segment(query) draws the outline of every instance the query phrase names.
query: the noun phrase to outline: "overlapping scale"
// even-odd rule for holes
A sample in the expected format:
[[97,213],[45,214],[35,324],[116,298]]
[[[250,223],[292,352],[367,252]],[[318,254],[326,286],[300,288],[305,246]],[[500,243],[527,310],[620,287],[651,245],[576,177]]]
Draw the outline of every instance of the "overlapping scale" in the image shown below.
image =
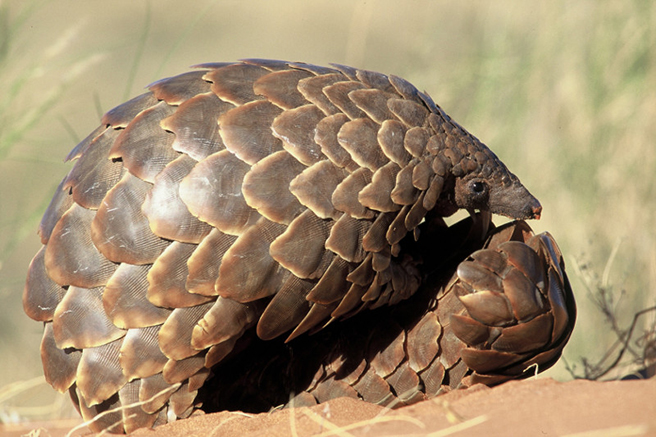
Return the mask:
[[162,373],[157,373],[155,375],[141,379],[141,382],[139,390],[139,401],[144,403],[141,408],[148,413],[154,413],[162,408],[168,400],[173,392],[179,388],[180,383],[172,384],[165,381]]
[[424,388],[427,397],[440,394],[443,389],[443,385],[445,374],[445,369],[439,359],[435,359],[429,366],[429,367],[419,373],[420,378]]
[[333,378],[327,380],[311,392],[320,404],[329,400],[342,397],[348,397],[357,399],[358,395],[357,391],[345,382]]
[[324,115],[322,111],[314,105],[310,104],[285,111],[277,117],[276,117],[271,126],[275,136],[279,138],[282,142],[284,149],[298,161],[307,166],[314,164],[325,158],[321,151],[320,146],[315,142],[314,137],[315,128]]
[[503,329],[501,333],[492,345],[494,350],[503,351],[511,351],[515,353],[527,353],[545,346],[551,340],[551,336],[553,324],[553,316],[550,314],[541,314],[528,322]]
[[349,93],[355,90],[359,90],[365,88],[365,87],[362,83],[354,81],[341,81],[325,87],[323,88],[323,92],[331,103],[352,120],[357,119],[366,115],[362,110],[358,108],[355,104],[349,97]]
[[196,164],[195,160],[186,155],[182,155],[167,165],[157,176],[153,187],[149,190],[141,207],[142,212],[148,220],[149,225],[154,234],[165,239],[193,243],[199,243],[212,229],[210,225],[199,220],[191,214],[179,194],[179,184],[186,177]]
[[56,189],[54,195],[49,204],[42,218],[37,232],[41,239],[41,243],[45,245],[49,241],[52,231],[62,216],[73,204],[73,198],[69,189],[63,189],[64,185],[69,177],[65,177],[60,183]]
[[500,244],[499,248],[507,257],[508,262],[539,288],[544,288],[546,279],[544,268],[542,267],[540,258],[536,252],[527,245],[512,241]]
[[425,161],[421,160],[413,168],[412,178],[412,182],[413,186],[419,190],[424,191],[428,189],[432,175],[433,175],[432,170],[428,164]]
[[389,93],[395,93],[395,89],[389,81],[388,76],[382,73],[369,70],[359,69],[355,69],[355,75],[357,79],[371,88],[376,88]]
[[162,100],[171,105],[179,105],[187,100],[192,98],[199,94],[210,92],[210,84],[203,79],[205,72],[201,70],[197,71],[192,71],[157,81],[148,86],[149,89],[158,100]]
[[388,383],[372,369],[364,374],[353,387],[362,398],[364,400],[368,402],[385,406],[393,400],[394,398]]
[[221,100],[211,92],[194,96],[180,105],[177,111],[160,122],[160,126],[164,129],[171,132],[175,135],[175,139],[171,146],[175,150],[186,154],[198,161],[202,161],[210,155],[224,149],[225,147],[219,133],[218,117],[225,112],[233,108],[235,106]]
[[127,332],[114,325],[104,310],[102,300],[102,287],[87,289],[71,286],[57,307],[54,314],[53,325],[54,338],[58,347],[62,349],[69,348],[83,349],[97,347],[120,338]]
[[162,374],[165,381],[171,384],[178,384],[188,379],[202,371],[206,362],[206,354],[202,352],[180,360],[170,359],[164,367]]
[[144,428],[151,427],[157,418],[157,416],[146,412],[139,406],[139,400],[140,380],[136,380],[128,383],[118,391],[120,403],[127,407],[122,410],[122,419],[124,426],[124,430],[128,434],[140,428]]
[[435,174],[431,179],[429,186],[426,191],[424,197],[422,206],[428,211],[432,210],[435,206],[441,194],[444,187],[444,178]]
[[394,87],[395,91],[405,99],[421,104],[426,104],[422,99],[421,94],[416,88],[416,87],[406,80],[402,78],[395,75],[389,75],[387,78],[391,85]]
[[332,196],[337,187],[348,174],[345,170],[335,165],[330,160],[326,159],[319,162],[307,168],[290,182],[290,191],[298,200],[302,205],[306,207],[318,216],[324,219],[330,218],[337,219],[339,214],[332,202]]
[[374,278],[374,272],[372,268],[372,263],[373,253],[369,253],[360,265],[350,272],[346,278],[350,282],[354,284],[365,286],[370,284]]
[[333,222],[328,220],[322,219],[308,209],[302,213],[292,221],[286,230],[271,243],[269,253],[280,265],[293,273],[296,277],[313,279],[320,278],[331,263],[333,256],[330,252],[325,250],[325,244],[330,232]]
[[257,320],[261,313],[260,305],[256,304],[244,304],[227,298],[219,297],[194,327],[191,336],[191,346],[198,350],[205,349],[234,337],[238,337]]
[[[110,110],[104,114],[101,120],[102,127],[106,126],[110,126],[114,128],[124,128],[133,121],[134,118],[141,112],[157,104],[158,100],[151,91],[135,97],[120,105]],[[72,159],[81,151],[79,145],[67,156],[67,160]]]
[[439,339],[441,332],[441,327],[439,322],[435,313],[429,313],[408,332],[407,342],[408,346],[408,360],[410,368],[416,372],[420,372],[428,367],[439,353]]
[[394,162],[389,162],[374,172],[371,183],[366,186],[358,193],[358,201],[367,208],[381,212],[390,212],[399,210],[400,206],[394,203],[391,197],[391,192],[395,185],[396,176],[401,168]]
[[383,213],[377,216],[372,225],[363,237],[362,242],[363,249],[367,252],[374,252],[374,253],[383,251],[388,246],[388,242],[386,238],[386,234],[390,226],[394,220],[394,213]]
[[[170,243],[152,233],[147,217],[142,213],[141,208],[152,185],[126,172],[121,181],[109,191],[97,213],[84,213],[91,221],[90,226],[86,226],[84,230],[90,233],[90,238],[94,243],[86,243],[86,246],[76,245],[76,251],[86,247],[91,252],[100,251],[101,255],[114,262],[123,262],[131,264],[148,264],[154,261]],[[98,265],[112,264],[105,260]]]
[[[530,321],[544,310],[543,296],[541,296],[538,288],[523,274],[518,270],[512,268],[503,279],[503,287],[506,295],[512,306],[515,318],[521,322]],[[545,283],[543,281],[543,288]]]
[[158,335],[161,326],[159,325],[149,327],[130,329],[125,336],[121,345],[119,359],[122,370],[126,377],[130,380],[137,378],[146,378],[160,373],[169,359],[162,352],[159,347]]
[[395,185],[390,193],[390,197],[395,204],[402,205],[412,205],[416,201],[419,194],[419,190],[415,188],[412,182],[412,176],[417,162],[410,161],[407,165],[402,168],[396,175]]
[[410,368],[408,363],[404,362],[397,368],[395,372],[386,379],[389,384],[397,395],[397,399],[404,405],[415,403],[425,399],[426,397],[420,389],[420,377]]
[[359,200],[359,193],[371,182],[373,174],[368,168],[360,168],[352,173],[344,179],[336,186],[331,199],[334,206],[337,210],[342,211],[350,217],[357,219],[371,219],[375,217],[375,213],[363,205]]
[[[393,373],[405,358],[405,353],[404,348],[406,337],[406,332],[397,324],[391,323],[383,328],[385,330],[372,337],[369,347],[370,351],[375,352],[375,355],[371,356],[369,363],[379,376],[384,378]],[[389,341],[390,337],[393,340]]]
[[227,234],[238,235],[257,221],[260,215],[246,203],[242,191],[243,177],[249,172],[250,166],[228,151],[220,151],[199,162],[184,179],[180,182],[179,193],[180,198],[194,216]]
[[217,229],[213,229],[211,233],[200,243],[192,253],[187,261],[188,274],[187,274],[185,287],[189,292],[208,296],[212,296],[216,295],[215,284],[218,278],[221,261],[226,251],[230,248],[237,238],[237,237],[223,233]]
[[264,340],[270,340],[292,330],[301,323],[310,310],[310,302],[308,302],[307,295],[314,285],[312,282],[290,275],[280,289],[269,303],[259,319],[257,326],[257,333],[258,337]]
[[155,105],[139,113],[129,125],[120,133],[109,152],[109,159],[121,159],[125,168],[138,178],[152,183],[159,172],[179,155],[171,146],[174,140],[174,135],[165,131],[160,127],[160,121],[169,116],[175,111],[174,107],[169,106],[164,102],[160,102]]
[[[338,307],[340,302],[337,301],[329,304],[314,303],[308,312],[288,337],[285,342],[289,342],[303,334],[320,326],[330,318],[333,311]],[[342,296],[346,294],[346,290]]]
[[[241,59],[240,62],[244,64],[256,66],[265,68],[266,70],[274,72],[277,71],[289,70],[290,64],[288,61],[272,59],[256,58],[249,58],[245,59]],[[299,63],[302,65],[306,65],[307,64]]]
[[45,250],[44,261],[45,267],[51,279],[61,285],[71,285],[90,288],[103,285],[113,273],[117,266],[108,260],[101,254],[92,241],[91,223],[94,219],[95,212],[73,204],[57,223],[53,229],[51,236]]
[[193,328],[204,316],[206,312],[210,310],[215,302],[209,302],[201,305],[185,308],[178,308],[174,310],[161,327],[159,333],[159,343],[161,351],[171,360],[181,360],[197,354],[199,352],[191,345]]
[[102,294],[102,303],[105,312],[114,325],[122,329],[139,328],[164,323],[171,310],[154,305],[147,296],[149,284],[147,278],[150,269],[150,265],[134,265],[122,263],[108,281]]
[[94,405],[88,406],[79,389],[72,388],[69,392],[74,402],[79,406],[79,410],[89,429],[93,432],[97,432],[124,433],[123,416],[120,410],[120,401],[118,393],[113,395],[104,401]]
[[181,384],[181,387],[171,396],[169,408],[176,417],[185,418],[191,415],[194,400],[197,392],[194,390],[190,390],[187,382]]
[[299,81],[314,76],[310,73],[302,70],[285,70],[271,73],[263,76],[253,83],[253,90],[257,95],[261,95],[271,102],[284,109],[290,109],[298,107],[307,103],[304,97],[298,88]]
[[219,118],[220,134],[227,149],[243,161],[251,165],[273,153],[282,149],[282,142],[274,136],[271,130],[271,123],[283,110],[267,101],[253,101],[222,114]]
[[187,282],[189,274],[188,261],[198,246],[191,244],[175,241],[159,256],[147,273],[147,299],[158,307],[179,308],[195,306],[212,300],[211,298],[194,293],[190,293],[187,288]]
[[405,99],[391,98],[386,103],[390,111],[407,126],[411,128],[424,125],[429,113],[425,106],[417,102]]
[[322,153],[327,156],[337,167],[344,168],[350,172],[354,171],[358,169],[357,165],[352,159],[350,155],[340,144],[338,139],[338,135],[342,127],[349,119],[344,113],[337,113],[336,114],[323,118],[316,126],[314,139],[316,143],[320,145]]
[[81,359],[78,368],[76,382],[78,390],[84,399],[87,406],[90,407],[101,403],[112,396],[128,382],[128,378],[124,375],[119,362],[119,355],[122,339],[119,339],[96,347],[86,348],[83,350]]
[[378,144],[377,137],[378,126],[375,122],[368,118],[359,118],[343,124],[338,134],[338,142],[350,155],[353,160],[361,167],[367,168],[373,172],[387,163],[387,159]]
[[34,320],[47,322],[53,319],[56,307],[60,303],[66,292],[66,288],[51,279],[46,270],[44,261],[45,251],[45,245],[31,261],[23,294],[23,308],[26,314]]
[[76,379],[77,370],[83,350],[71,348],[60,348],[57,344],[54,337],[53,322],[44,323],[44,334],[42,340],[40,349],[44,372],[45,379],[52,387],[60,392],[68,390],[74,383]]
[[223,297],[233,299],[239,302],[247,302],[263,298],[274,294],[278,289],[285,274],[285,270],[276,262],[269,252],[270,244],[285,231],[286,227],[262,218],[238,238],[223,256],[219,270],[219,275],[215,287],[218,294]]
[[285,62],[285,68],[293,68],[310,72],[314,74],[321,75],[326,75],[336,73],[339,71],[335,68],[311,64],[303,62]]
[[[405,220],[410,209],[410,208],[407,204],[398,212],[389,226],[385,235],[388,243],[394,247],[404,238],[407,233],[407,230],[405,226]],[[384,270],[382,269],[375,269],[378,271]],[[385,250],[385,247],[382,249]]]
[[210,70],[204,74],[203,78],[211,83],[211,90],[222,100],[238,105],[242,105],[252,101],[263,98],[256,95],[253,89],[253,83],[263,76],[269,73],[267,69],[259,67],[255,65],[243,64],[234,64]]
[[325,115],[330,115],[338,113],[339,109],[332,103],[330,101],[323,92],[324,88],[337,82],[344,81],[345,77],[341,74],[337,73],[328,73],[317,76],[313,76],[300,80],[297,86],[300,93],[309,101],[315,105],[324,112]]
[[343,285],[352,268],[341,256],[334,257],[330,265],[315,285],[310,291],[307,297],[308,300],[319,304],[330,304],[337,301],[343,297],[347,291]]
[[274,222],[288,225],[296,216],[302,212],[303,208],[299,201],[290,191],[290,183],[295,178],[306,168],[291,155],[285,151],[279,151],[268,156],[257,163],[252,168],[244,177],[242,185],[242,192],[247,204],[258,211],[261,215]]
[[330,65],[337,70],[347,77],[349,80],[358,81],[357,73],[358,69],[350,66],[335,63],[331,63]]
[[387,120],[394,117],[389,108],[388,107],[388,100],[395,96],[384,91],[374,88],[370,88],[368,89],[361,89],[352,91],[348,95],[349,98],[374,121],[380,124]]
[[383,121],[380,129],[378,130],[377,139],[382,151],[388,159],[396,163],[401,167],[405,167],[411,159],[411,155],[404,149],[404,140],[406,132],[406,128],[397,120],[387,120]]
[[364,236],[371,227],[371,222],[358,220],[347,214],[343,214],[332,227],[328,238],[325,244],[326,249],[330,250],[338,255],[343,259],[350,262],[358,263],[363,261],[365,257],[365,252],[362,246],[362,241]]
[[119,181],[123,165],[121,161],[109,159],[108,155],[110,150],[119,134],[118,130],[108,128],[94,138],[77,161],[65,181],[62,188],[71,191],[73,200],[82,207],[89,209],[97,209],[110,188]]
[[414,230],[424,219],[428,211],[424,206],[424,199],[426,194],[425,192],[421,192],[414,203],[410,208],[406,215],[405,220],[405,226],[408,231]]
[[338,304],[337,306],[330,314],[332,320],[353,315],[362,309],[365,305],[363,298],[369,287],[353,283],[347,283],[349,286],[348,290],[342,300]]

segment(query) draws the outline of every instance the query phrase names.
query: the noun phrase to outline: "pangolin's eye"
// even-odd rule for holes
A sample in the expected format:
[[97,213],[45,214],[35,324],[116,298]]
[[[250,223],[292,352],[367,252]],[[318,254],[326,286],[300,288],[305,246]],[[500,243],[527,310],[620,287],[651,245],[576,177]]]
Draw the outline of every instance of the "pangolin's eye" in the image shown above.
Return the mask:
[[484,182],[478,181],[473,181],[470,185],[470,187],[473,193],[480,194],[485,192],[487,188]]

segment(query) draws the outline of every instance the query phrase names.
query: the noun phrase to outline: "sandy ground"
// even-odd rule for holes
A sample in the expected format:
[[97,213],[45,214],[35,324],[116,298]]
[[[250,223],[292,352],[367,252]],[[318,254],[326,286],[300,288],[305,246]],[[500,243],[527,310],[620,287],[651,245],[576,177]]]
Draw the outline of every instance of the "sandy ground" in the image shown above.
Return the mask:
[[[450,393],[432,400],[394,410],[387,410],[378,406],[347,398],[340,398],[318,406],[251,415],[235,412],[226,412],[196,416],[151,430],[140,429],[132,435],[148,437],[170,436],[174,437],[213,436],[229,437],[282,436],[476,436],[538,435],[543,436],[656,436],[656,379],[608,382],[575,381],[560,383],[547,377],[523,381],[513,381],[492,389],[480,387]],[[0,434],[8,436],[20,436],[35,430],[32,435],[62,437],[76,424],[69,421],[60,423],[32,424],[0,428]],[[73,435],[85,435],[81,430]]]

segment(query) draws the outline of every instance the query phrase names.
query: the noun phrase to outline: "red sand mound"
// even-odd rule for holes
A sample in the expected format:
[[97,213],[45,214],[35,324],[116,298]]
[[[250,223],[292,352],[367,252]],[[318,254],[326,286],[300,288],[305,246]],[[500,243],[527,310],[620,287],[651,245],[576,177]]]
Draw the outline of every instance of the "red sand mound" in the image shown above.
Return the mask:
[[[453,392],[429,401],[394,410],[347,398],[341,398],[317,406],[252,415],[236,412],[226,412],[196,416],[151,430],[141,429],[132,435],[148,437],[170,436],[175,437],[211,436],[234,437],[335,435],[340,436],[469,436],[474,435],[497,436],[521,435],[561,436],[581,433],[598,436],[643,436],[656,435],[656,379],[609,382],[574,381],[562,383],[547,378],[522,381],[513,381],[491,389],[482,386],[467,390]],[[70,422],[65,424],[45,426],[39,436],[64,436],[71,426]],[[20,428],[0,428],[1,435],[18,436],[45,424],[26,424]]]

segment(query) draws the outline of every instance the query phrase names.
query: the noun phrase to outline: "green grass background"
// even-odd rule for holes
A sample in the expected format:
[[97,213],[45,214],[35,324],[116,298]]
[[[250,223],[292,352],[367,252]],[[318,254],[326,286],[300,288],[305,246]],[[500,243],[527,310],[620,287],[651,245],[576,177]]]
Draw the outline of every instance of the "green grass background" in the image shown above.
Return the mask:
[[[565,355],[569,362],[602,356],[615,339],[587,294],[589,289],[613,292],[620,325],[627,326],[634,311],[656,303],[656,3],[649,1],[611,1],[581,0],[521,1],[359,0],[196,1],[0,0],[0,388],[0,422],[60,413],[52,390],[43,383],[25,391],[14,383],[33,380],[41,375],[39,348],[42,326],[22,314],[21,297],[27,265],[40,245],[35,229],[55,187],[72,165],[61,162],[69,150],[97,126],[101,113],[142,92],[143,86],[159,78],[180,73],[195,63],[257,57],[304,61],[320,64],[336,62],[403,76],[428,93],[457,121],[490,146],[544,205],[543,219],[531,224],[537,232],[550,231],[563,249],[579,307],[579,322]],[[560,363],[548,375],[564,380],[570,377]]]

